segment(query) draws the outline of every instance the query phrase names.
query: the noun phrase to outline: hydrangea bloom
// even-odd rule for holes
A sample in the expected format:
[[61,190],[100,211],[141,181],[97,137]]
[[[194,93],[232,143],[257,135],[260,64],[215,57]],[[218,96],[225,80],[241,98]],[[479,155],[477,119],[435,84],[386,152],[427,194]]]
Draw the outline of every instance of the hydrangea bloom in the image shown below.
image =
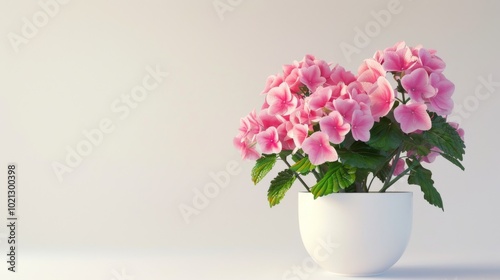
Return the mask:
[[261,132],[256,136],[257,142],[261,148],[263,153],[269,154],[274,153],[278,153],[280,152],[282,148],[282,144],[279,140],[278,133],[277,129],[274,127],[270,127],[264,131]]
[[[418,46],[414,48],[407,46],[405,42],[398,42],[393,46],[381,51],[377,51],[373,58],[364,60],[355,75],[336,64],[332,65],[311,55],[307,55],[301,60],[283,66],[283,72],[268,77],[262,92],[266,97],[260,112],[252,112],[240,120],[240,132],[235,143],[244,158],[255,158],[257,154],[275,152],[282,149],[297,152],[303,144],[315,131],[315,124],[319,124],[319,129],[327,134],[331,147],[341,143],[350,134],[354,140],[366,142],[370,140],[370,130],[379,119],[391,113],[396,101],[400,103],[394,110],[394,117],[403,132],[410,133],[431,129],[431,121],[427,111],[446,117],[453,109],[452,95],[455,87],[442,73],[445,67],[443,60],[437,56],[435,51]],[[395,88],[386,77],[389,72],[394,76],[406,93],[404,97],[395,96]]]
[[334,144],[339,144],[343,142],[345,137],[350,130],[350,123],[344,122],[344,118],[340,114],[340,113],[336,111],[332,111],[330,114],[322,118],[319,122],[321,130],[325,132],[328,136],[330,141]]
[[290,88],[288,84],[284,82],[277,87],[270,89],[266,97],[266,101],[269,106],[268,109],[268,113],[271,115],[288,115],[296,108],[297,104],[297,100],[295,96],[291,94]]
[[436,89],[430,84],[429,77],[425,69],[421,68],[415,70],[411,73],[406,75],[401,79],[401,83],[403,87],[407,92],[411,99],[414,101],[423,103],[425,99],[432,97],[436,94]]
[[[376,52],[373,57],[363,61],[355,74],[336,64],[328,63],[308,54],[301,60],[283,66],[282,72],[268,77],[261,94],[266,98],[259,111],[253,111],[240,120],[239,132],[233,140],[234,145],[245,159],[255,160],[264,156],[279,154],[282,159],[293,153],[295,163],[299,159],[308,159],[313,166],[329,167],[328,163],[337,162],[344,164],[344,157],[352,153],[358,156],[353,162],[372,153],[380,152],[379,156],[391,155],[384,164],[392,169],[392,175],[404,174],[410,168],[401,157],[422,162],[430,163],[446,149],[439,149],[438,144],[428,145],[423,149],[408,148],[400,143],[400,149],[377,151],[384,143],[372,144],[373,133],[383,133],[390,131],[400,133],[409,139],[431,129],[436,118],[445,121],[453,109],[452,96],[456,86],[443,74],[446,65],[434,50],[422,46],[410,47],[404,42],[398,42],[393,46]],[[456,131],[463,141],[463,130],[454,123],[449,123]],[[350,151],[351,147],[357,147],[362,151]],[[380,124],[394,127],[380,128]],[[367,165],[360,164],[363,169]],[[383,139],[378,135],[378,140]]]
[[405,133],[411,133],[420,130],[424,131],[431,129],[431,120],[427,112],[427,106],[422,103],[410,103],[406,104],[402,104],[394,110],[394,116],[396,120],[401,124],[401,130]]
[[305,153],[309,155],[310,162],[313,164],[318,165],[322,164],[328,161],[332,162],[337,160],[338,156],[336,151],[330,144],[329,139],[327,134],[323,132],[315,132],[303,142],[302,148]]

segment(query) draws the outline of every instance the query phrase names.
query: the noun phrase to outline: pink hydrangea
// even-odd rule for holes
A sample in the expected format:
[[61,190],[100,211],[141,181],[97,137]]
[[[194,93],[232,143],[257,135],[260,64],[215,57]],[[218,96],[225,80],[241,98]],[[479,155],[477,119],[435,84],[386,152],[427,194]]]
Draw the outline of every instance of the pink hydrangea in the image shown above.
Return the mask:
[[295,93],[299,92],[300,83],[299,70],[300,69],[298,63],[293,63],[295,64],[285,65],[283,67],[283,77],[284,81],[288,86],[291,91]]
[[343,142],[346,134],[350,131],[350,124],[345,122],[344,123],[344,119],[338,111],[332,111],[329,115],[322,118],[319,122],[321,130],[325,132],[328,136],[330,141],[335,144],[339,144]]
[[370,105],[371,111],[373,118],[377,120],[381,117],[385,116],[392,109],[395,99],[394,89],[391,86],[388,80],[385,77],[381,76],[376,80],[376,83],[371,87],[368,95],[370,100]]
[[240,119],[240,125],[239,132],[240,130],[239,136],[241,137],[245,137],[251,139],[253,139],[255,135],[259,133],[261,129],[259,122],[257,118],[255,110],[245,117]]
[[451,114],[454,104],[452,98],[451,98],[455,88],[454,84],[446,78],[442,73],[435,73],[430,74],[430,83],[436,91],[436,94],[428,99],[428,107],[429,111],[434,112],[442,116],[445,116]]
[[399,105],[394,111],[394,116],[396,120],[401,126],[401,130],[405,133],[411,133],[419,130],[424,131],[431,129],[431,120],[427,111],[427,105],[420,103],[408,103]]
[[303,68],[299,69],[299,78],[302,84],[303,84],[312,92],[314,92],[318,87],[323,85],[326,81],[326,78],[322,77],[320,68],[316,65],[313,65],[306,68]]
[[356,81],[356,76],[349,71],[346,71],[342,66],[338,65],[337,65],[332,69],[330,77],[329,84],[334,85],[341,83],[348,85],[352,82]]
[[245,138],[235,137],[233,140],[233,144],[239,151],[241,153],[242,159],[253,160],[260,158],[261,154],[257,151],[255,146],[257,142],[255,141],[251,141],[247,138]]
[[[430,129],[432,125],[430,114],[435,113],[446,118],[452,112],[453,106],[452,95],[455,87],[442,73],[446,66],[442,59],[436,55],[436,51],[419,46],[410,47],[404,42],[399,42],[392,46],[376,52],[372,58],[364,60],[358,68],[356,75],[337,64],[330,64],[311,55],[305,55],[303,59],[283,66],[283,71],[267,78],[262,93],[266,98],[258,112],[254,111],[240,119],[239,132],[233,140],[234,145],[245,159],[257,159],[263,154],[275,154],[284,151],[300,152],[309,157],[310,161],[315,165],[338,160],[338,156],[335,147],[340,147],[349,134],[354,141],[369,142],[371,135],[371,130],[375,123],[388,115],[398,123],[403,133],[419,133]],[[432,162],[439,152],[435,147],[432,152],[420,160],[427,162]],[[396,175],[404,169],[404,160],[399,160],[396,164]],[[463,139],[463,130],[456,124],[451,124]],[[396,83],[391,83],[387,77],[395,77]],[[412,151],[408,151],[408,155],[412,155]]]
[[352,135],[355,140],[366,142],[370,139],[370,130],[373,126],[374,124],[374,120],[372,116],[367,114],[364,114],[362,110],[355,110],[353,113],[352,117],[351,126]]
[[282,83],[280,86],[270,89],[266,96],[266,101],[269,105],[268,110],[269,115],[287,115],[291,113],[297,106],[298,101],[296,97],[292,94],[289,85],[286,83]]
[[429,74],[434,72],[435,73],[440,73],[445,69],[446,65],[444,61],[439,57],[435,55],[435,51],[426,49],[422,47],[418,47],[413,50],[414,55],[418,58],[414,66],[415,69],[422,68],[426,70]]
[[323,87],[321,86],[315,90],[310,96],[306,98],[306,101],[308,105],[312,110],[316,110],[326,108],[331,104],[332,91],[332,87]]
[[338,160],[338,155],[335,149],[330,144],[329,139],[327,134],[323,132],[315,132],[304,141],[302,148],[309,157],[310,162],[315,165],[319,165],[328,162],[332,162]]
[[298,149],[302,147],[303,142],[304,142],[308,135],[309,127],[305,124],[296,124],[288,131],[287,136],[290,137],[293,141],[295,146],[292,153],[296,153]]
[[418,102],[423,102],[427,99],[436,95],[436,91],[434,87],[430,83],[429,76],[427,72],[422,68],[420,68],[404,76],[401,80],[401,84],[413,101]]
[[[402,159],[398,159],[398,162],[397,160],[393,175],[396,176],[400,175],[405,169],[405,161]],[[395,162],[391,162],[391,167],[394,163]]]
[[278,74],[276,75],[272,75],[267,78],[266,83],[264,89],[261,94],[267,94],[271,88],[277,87],[284,82],[284,80],[282,76]]
[[367,91],[375,83],[376,83],[379,77],[385,77],[386,72],[381,64],[374,59],[366,59],[361,65],[358,69],[358,73],[357,80],[359,82],[363,85],[364,90]]
[[417,62],[417,57],[413,55],[411,50],[404,42],[400,42],[392,47],[385,50],[383,54],[383,62],[382,64],[385,70],[389,72],[401,72],[406,70],[413,66]]
[[262,151],[262,153],[267,154],[279,153],[282,149],[282,144],[279,140],[279,135],[276,127],[270,127],[264,131],[260,132],[256,137],[256,140],[260,147]]
[[465,134],[463,129],[459,127],[459,124],[455,122],[449,122],[450,126],[452,126],[457,132],[462,140],[464,140],[464,134]]

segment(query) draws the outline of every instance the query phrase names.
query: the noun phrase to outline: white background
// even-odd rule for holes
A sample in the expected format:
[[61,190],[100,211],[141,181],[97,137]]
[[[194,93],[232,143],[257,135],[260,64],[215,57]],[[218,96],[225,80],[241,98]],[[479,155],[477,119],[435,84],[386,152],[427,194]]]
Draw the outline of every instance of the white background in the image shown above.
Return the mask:
[[[492,1],[304,1],[168,0],[122,1],[72,0],[58,6],[44,24],[42,4],[51,2],[1,0],[0,8],[0,170],[0,222],[6,224],[6,167],[9,162],[18,163],[18,274],[7,272],[7,264],[1,261],[0,279],[281,279],[285,272],[308,258],[300,239],[297,221],[297,193],[302,187],[295,184],[280,205],[269,210],[266,197],[268,184],[273,174],[257,186],[253,186],[249,175],[253,162],[242,161],[232,144],[240,118],[263,103],[261,93],[268,75],[279,73],[282,66],[310,54],[355,72],[362,60],[399,41],[435,49],[447,64],[445,75],[456,84],[455,103],[465,108],[460,118],[466,133],[465,173],[442,159],[432,165],[434,181],[444,200],[445,212],[426,203],[418,189],[400,183],[395,189],[414,191],[414,221],[411,241],[402,259],[382,279],[497,279],[500,274],[498,159],[497,139],[500,72],[498,68],[500,41],[498,37],[500,2]],[[74,149],[86,139],[83,132],[97,129],[103,119],[109,119],[114,128],[69,172],[63,174],[61,183],[53,169],[54,162],[65,164],[69,149]],[[148,66],[170,74],[125,116],[112,110],[111,106],[144,82]],[[185,219],[178,208],[182,205],[193,207],[196,191],[215,181],[209,174],[225,172],[228,165],[235,167],[227,185],[198,213]],[[41,24],[20,44],[12,43],[12,36],[22,36],[28,21]],[[376,16],[393,4],[396,10],[385,22],[376,22]],[[306,275],[308,279],[328,279],[333,277],[317,268]],[[6,226],[0,226],[0,253],[6,255]],[[347,54],[340,49],[342,44],[353,45],[360,53]],[[371,34],[362,46],[354,40],[367,29]],[[481,83],[481,79],[494,81],[490,91]],[[225,5],[230,8],[219,13],[213,3]],[[479,86],[483,99],[478,99],[474,92]]]

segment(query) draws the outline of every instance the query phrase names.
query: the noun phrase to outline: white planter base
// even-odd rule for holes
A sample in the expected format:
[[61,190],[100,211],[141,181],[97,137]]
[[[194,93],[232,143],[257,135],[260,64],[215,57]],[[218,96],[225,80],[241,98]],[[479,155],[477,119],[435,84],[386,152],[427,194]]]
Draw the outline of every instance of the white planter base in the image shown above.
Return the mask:
[[302,240],[307,251],[320,267],[335,274],[345,276],[373,276],[383,273],[396,263],[402,255],[409,241],[412,224],[412,192],[360,193],[336,193],[314,199],[312,194],[307,192],[299,192],[299,224]]

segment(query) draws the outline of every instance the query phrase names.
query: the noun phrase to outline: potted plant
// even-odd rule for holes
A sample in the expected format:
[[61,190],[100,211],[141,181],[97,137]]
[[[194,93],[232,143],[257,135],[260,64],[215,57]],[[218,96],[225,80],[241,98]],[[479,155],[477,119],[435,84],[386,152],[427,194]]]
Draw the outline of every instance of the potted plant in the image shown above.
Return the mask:
[[[253,111],[240,120],[239,132],[233,141],[243,159],[256,160],[251,176],[255,185],[262,180],[279,160],[286,167],[271,181],[268,193],[270,207],[277,205],[297,180],[306,191],[299,193],[299,220],[302,239],[308,252],[319,265],[332,272],[345,275],[370,275],[382,273],[400,258],[408,242],[411,229],[412,209],[412,192],[386,192],[393,184],[405,176],[409,185],[418,185],[428,202],[444,210],[442,199],[434,184],[431,171],[427,167],[437,156],[441,156],[464,171],[462,163],[465,147],[462,130],[456,123],[448,122],[446,117],[452,112],[454,84],[443,75],[445,64],[435,51],[421,46],[411,47],[401,41],[363,61],[355,74],[336,64],[331,64],[307,54],[302,60],[283,66],[283,72],[269,77],[262,93],[265,100],[259,111]],[[305,176],[312,176],[315,183],[310,186],[306,183]],[[373,189],[374,180],[382,185],[377,191]],[[320,244],[331,244],[327,249]],[[378,234],[384,238],[373,239]]]

